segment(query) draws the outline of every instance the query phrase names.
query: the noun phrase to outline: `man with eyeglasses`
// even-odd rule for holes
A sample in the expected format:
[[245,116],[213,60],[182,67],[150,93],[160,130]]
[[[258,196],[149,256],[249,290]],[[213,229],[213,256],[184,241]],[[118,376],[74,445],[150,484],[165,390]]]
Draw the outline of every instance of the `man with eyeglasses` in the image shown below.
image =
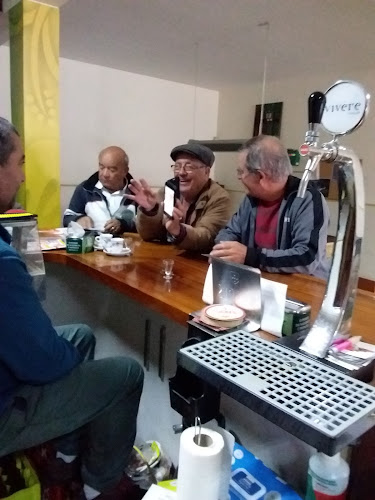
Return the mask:
[[208,148],[197,143],[179,145],[173,148],[170,155],[174,163],[171,167],[174,177],[178,177],[179,183],[179,197],[176,201],[171,218],[163,214],[162,193],[155,193],[144,179],[137,181],[133,179],[129,187],[133,194],[126,197],[136,202],[139,206],[136,223],[137,229],[142,238],[147,241],[154,240],[168,241],[175,244],[181,249],[205,252],[210,251],[213,245],[215,237],[219,230],[224,227],[230,216],[230,201],[228,193],[217,183],[210,179],[210,171],[215,159],[213,152]]
[[326,256],[327,231],[329,219],[329,211],[324,198],[313,182],[309,183],[305,197],[301,198],[296,197],[300,179],[291,175],[291,166],[286,149],[276,137],[260,135],[251,139],[244,144],[239,153],[237,175],[246,189],[247,193],[239,208],[225,228],[220,231],[215,240],[216,244],[210,255],[230,261],[255,267],[271,272],[292,273],[301,273],[326,278],[328,265]]

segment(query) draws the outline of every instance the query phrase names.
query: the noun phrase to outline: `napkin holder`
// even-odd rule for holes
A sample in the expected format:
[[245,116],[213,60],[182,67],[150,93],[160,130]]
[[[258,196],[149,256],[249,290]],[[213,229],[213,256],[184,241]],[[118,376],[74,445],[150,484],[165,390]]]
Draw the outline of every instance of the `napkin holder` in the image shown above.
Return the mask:
[[45,298],[45,266],[39,238],[37,215],[29,213],[24,212],[20,213],[12,213],[0,214],[0,222],[12,237],[11,244],[17,251],[23,260],[30,275],[32,275],[34,287],[41,299]]
[[[180,366],[177,366],[175,376],[169,379],[169,385],[170,401],[171,407],[183,417],[183,428],[194,426],[195,418],[199,417],[202,424],[219,417],[220,411],[220,391],[207,382]],[[181,346],[184,347],[198,343],[200,339],[190,338]]]
[[96,231],[89,230],[81,228],[79,233],[72,232],[69,226],[66,241],[66,249],[67,253],[77,254],[81,254],[95,251],[94,250],[94,246]]

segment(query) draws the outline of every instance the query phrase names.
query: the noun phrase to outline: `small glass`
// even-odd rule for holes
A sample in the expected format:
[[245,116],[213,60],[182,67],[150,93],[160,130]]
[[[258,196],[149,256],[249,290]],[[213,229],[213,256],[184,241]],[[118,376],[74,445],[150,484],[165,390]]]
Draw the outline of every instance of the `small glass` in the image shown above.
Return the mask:
[[174,260],[172,259],[164,259],[162,263],[163,263],[163,277],[168,280],[172,278],[173,276],[173,272]]
[[129,250],[132,255],[134,251],[134,244],[135,246],[134,239],[131,237],[125,237],[124,240],[125,248]]

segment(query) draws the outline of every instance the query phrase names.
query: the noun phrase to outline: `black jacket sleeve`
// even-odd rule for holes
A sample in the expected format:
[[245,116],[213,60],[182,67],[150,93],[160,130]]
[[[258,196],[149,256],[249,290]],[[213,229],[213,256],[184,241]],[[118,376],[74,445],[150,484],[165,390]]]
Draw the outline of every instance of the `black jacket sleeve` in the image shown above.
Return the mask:
[[64,227],[68,226],[71,221],[75,221],[80,218],[86,215],[85,211],[86,201],[85,191],[82,185],[78,185],[75,190],[71,199],[68,209],[65,210],[63,218],[63,225]]

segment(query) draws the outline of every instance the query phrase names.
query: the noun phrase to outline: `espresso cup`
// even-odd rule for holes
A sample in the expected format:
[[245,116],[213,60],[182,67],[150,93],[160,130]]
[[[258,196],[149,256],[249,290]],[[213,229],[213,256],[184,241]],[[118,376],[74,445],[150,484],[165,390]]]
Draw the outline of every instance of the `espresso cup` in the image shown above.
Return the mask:
[[95,245],[101,247],[101,248],[105,248],[113,238],[113,235],[108,233],[102,233],[99,235],[95,236]]
[[109,251],[113,253],[120,253],[123,251],[124,247],[124,239],[122,238],[112,238],[104,247],[106,251]]

